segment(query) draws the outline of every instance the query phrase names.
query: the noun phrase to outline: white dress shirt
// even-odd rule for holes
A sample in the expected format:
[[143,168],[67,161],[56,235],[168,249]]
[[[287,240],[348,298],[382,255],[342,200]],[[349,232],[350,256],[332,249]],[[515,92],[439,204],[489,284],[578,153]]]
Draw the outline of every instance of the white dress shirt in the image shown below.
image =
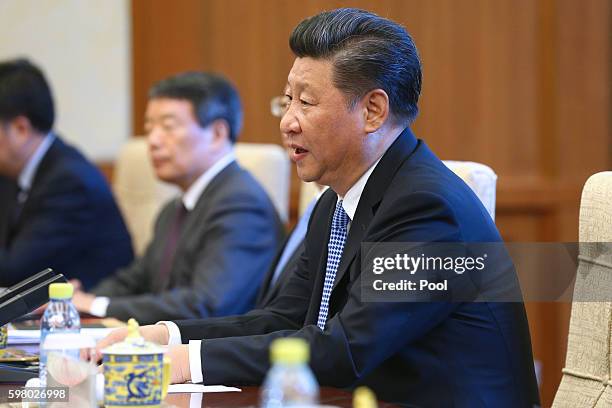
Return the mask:
[[43,137],[43,139],[20,173],[17,180],[18,185],[21,190],[26,193],[30,190],[37,170],[43,158],[49,149],[55,138],[54,134],[50,133]]
[[[233,150],[222,157],[207,170],[197,178],[183,195],[182,200],[183,204],[188,211],[192,211],[195,207],[200,197],[206,188],[215,177],[224,169],[235,160],[235,154]],[[110,303],[110,297],[95,297],[90,307],[89,313],[98,317],[105,317]]]
[[[350,228],[350,224],[353,219],[366,183],[379,162],[380,157],[359,179],[347,192],[344,197],[338,196],[338,201],[343,199],[343,207],[350,219],[349,224],[347,228]],[[201,344],[202,340],[190,340],[188,346],[189,361],[191,378],[191,383],[203,383],[203,372],[201,358]],[[156,324],[162,324],[167,327],[169,334],[169,339],[168,346],[178,345],[182,344],[182,340],[180,330],[174,322],[168,321],[161,321]]]
[[347,226],[347,233],[350,229],[350,227],[355,215],[361,196],[369,178],[374,170],[380,161],[380,157],[357,181],[347,192],[344,197],[338,196],[338,201],[343,200],[342,206],[349,218],[349,222]]

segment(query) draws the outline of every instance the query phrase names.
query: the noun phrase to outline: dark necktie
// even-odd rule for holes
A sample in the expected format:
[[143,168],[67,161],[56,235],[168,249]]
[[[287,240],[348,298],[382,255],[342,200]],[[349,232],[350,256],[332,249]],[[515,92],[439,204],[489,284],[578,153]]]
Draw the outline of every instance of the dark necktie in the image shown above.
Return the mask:
[[322,330],[324,330],[329,311],[329,302],[336,274],[343,251],[347,235],[347,229],[349,218],[342,206],[342,200],[338,200],[335,210],[332,221],[330,237],[328,243],[328,250],[326,272],[317,325]]
[[184,207],[182,201],[178,201],[177,207],[175,215],[170,226],[162,254],[163,254],[159,270],[159,279],[158,284],[160,291],[166,288],[172,267],[181,233],[188,210]]
[[7,238],[6,243],[7,247],[11,245],[11,242],[17,233],[18,228],[18,224],[22,211],[24,205],[28,197],[28,191],[23,190],[17,185],[15,196],[14,205],[11,212],[9,220]]

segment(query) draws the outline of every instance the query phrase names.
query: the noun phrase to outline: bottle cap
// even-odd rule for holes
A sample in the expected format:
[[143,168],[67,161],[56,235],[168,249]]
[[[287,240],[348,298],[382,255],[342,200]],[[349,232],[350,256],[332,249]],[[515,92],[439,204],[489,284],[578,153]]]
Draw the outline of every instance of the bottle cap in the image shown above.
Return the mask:
[[68,299],[72,298],[73,294],[73,286],[69,283],[53,283],[49,285],[49,297],[52,299]]
[[271,359],[272,363],[279,363],[296,364],[307,363],[309,360],[309,348],[308,344],[304,339],[296,338],[280,338],[282,339],[277,339],[272,342],[270,350]]
[[360,386],[354,391],[353,400],[353,408],[375,408],[378,406],[377,402],[376,397],[372,390],[364,386]]

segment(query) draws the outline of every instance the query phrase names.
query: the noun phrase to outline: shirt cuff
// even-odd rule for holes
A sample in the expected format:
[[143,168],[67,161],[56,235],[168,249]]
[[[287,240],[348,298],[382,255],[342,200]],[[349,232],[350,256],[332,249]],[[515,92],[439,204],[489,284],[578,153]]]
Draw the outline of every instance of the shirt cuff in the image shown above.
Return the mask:
[[203,376],[201,360],[201,340],[190,340],[188,348],[191,379],[191,383],[203,383]]
[[156,323],[157,325],[161,324],[165,325],[168,330],[169,336],[168,346],[178,345],[182,344],[182,340],[180,330],[177,325],[173,322],[169,321],[161,321]]
[[97,317],[106,317],[108,307],[110,302],[110,298],[106,297],[96,297],[93,301],[90,307],[89,313]]

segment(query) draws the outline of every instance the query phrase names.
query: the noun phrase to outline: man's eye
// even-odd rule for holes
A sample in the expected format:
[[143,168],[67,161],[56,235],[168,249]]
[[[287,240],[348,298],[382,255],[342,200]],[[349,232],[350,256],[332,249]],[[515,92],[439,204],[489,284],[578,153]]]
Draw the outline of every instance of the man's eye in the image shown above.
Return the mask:
[[302,99],[300,99],[300,102],[303,104],[301,105],[310,106],[313,104],[309,102]]
[[166,132],[170,132],[174,130],[175,130],[176,126],[175,124],[162,124],[161,126],[162,130]]

